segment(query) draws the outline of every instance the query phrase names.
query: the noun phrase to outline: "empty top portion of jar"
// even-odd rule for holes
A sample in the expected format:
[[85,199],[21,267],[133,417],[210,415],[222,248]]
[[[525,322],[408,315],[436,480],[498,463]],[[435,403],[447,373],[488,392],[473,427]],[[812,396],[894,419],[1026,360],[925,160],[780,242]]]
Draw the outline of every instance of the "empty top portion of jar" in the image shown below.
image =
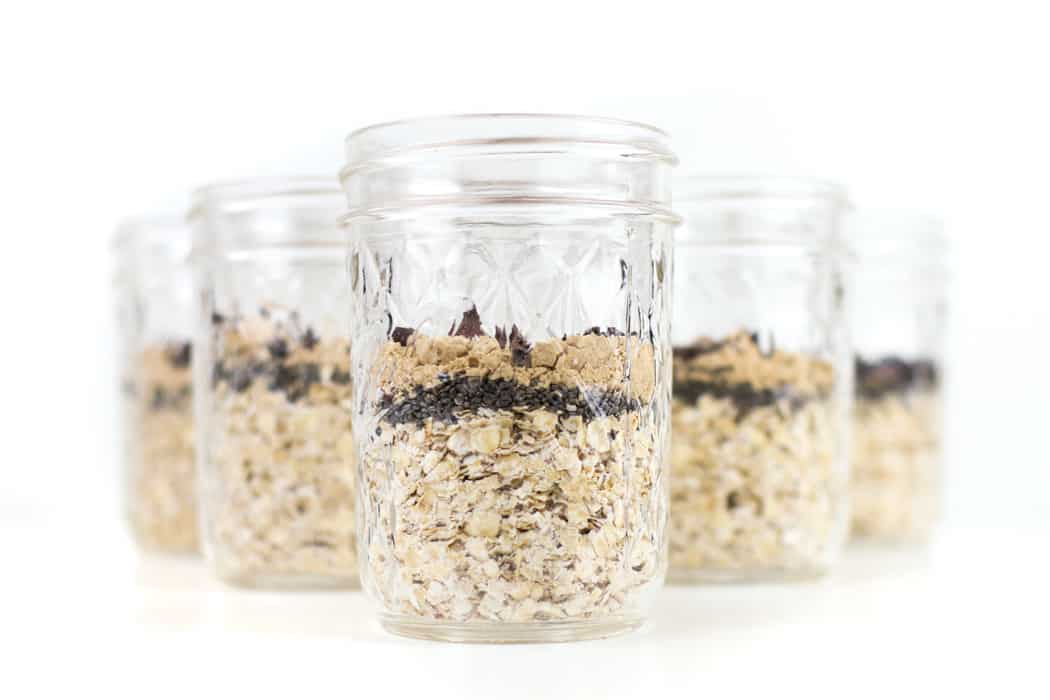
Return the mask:
[[880,260],[945,265],[949,252],[948,242],[943,234],[943,222],[935,216],[921,211],[898,209],[865,209],[849,212],[844,221],[844,237],[848,250],[860,260]]
[[112,238],[112,248],[119,261],[119,267],[140,264],[179,265],[188,261],[192,246],[191,230],[184,216],[170,215],[151,215],[126,219],[119,224]]
[[670,194],[669,170],[677,162],[663,131],[643,124],[606,118],[559,115],[504,114],[480,114],[424,118],[376,125],[353,132],[346,139],[347,163],[340,175],[353,218],[358,216],[387,217],[407,208],[487,205],[574,204],[615,209],[621,214],[669,214]]
[[193,195],[190,217],[195,232],[194,243],[198,252],[210,252],[288,246],[296,247],[341,245],[343,240],[336,221],[346,208],[337,181],[331,177],[307,176],[303,177],[261,178],[212,184],[197,190]]
[[675,182],[675,207],[683,215],[684,225],[679,239],[688,242],[734,245],[759,244],[780,244],[826,246],[838,239],[841,216],[848,204],[845,188],[835,183],[817,179],[770,176],[731,175],[727,176],[693,176],[683,178]]

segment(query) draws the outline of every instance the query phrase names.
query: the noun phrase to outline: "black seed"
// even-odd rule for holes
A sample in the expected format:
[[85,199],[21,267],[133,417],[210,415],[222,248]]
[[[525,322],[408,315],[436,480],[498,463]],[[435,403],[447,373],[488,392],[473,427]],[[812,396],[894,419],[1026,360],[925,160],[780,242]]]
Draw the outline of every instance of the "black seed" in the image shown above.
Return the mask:
[[287,341],[283,338],[276,338],[267,343],[267,349],[271,357],[275,360],[282,360],[288,357],[289,351]]
[[726,503],[726,507],[731,510],[737,508],[740,504],[740,499],[739,494],[735,491],[731,491],[727,496]]
[[211,312],[211,323],[215,325],[221,324],[225,322],[225,317],[221,314],[217,312]]
[[251,367],[244,367],[235,370],[230,378],[231,387],[238,393],[246,391],[250,386],[253,380],[253,372]]

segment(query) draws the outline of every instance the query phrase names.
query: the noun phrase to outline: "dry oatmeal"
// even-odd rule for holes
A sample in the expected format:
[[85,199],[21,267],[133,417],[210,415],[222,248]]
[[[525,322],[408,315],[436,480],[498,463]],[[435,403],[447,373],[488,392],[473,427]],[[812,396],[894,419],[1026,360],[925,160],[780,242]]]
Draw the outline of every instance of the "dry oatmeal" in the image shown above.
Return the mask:
[[936,367],[929,361],[908,362],[894,357],[870,363],[857,359],[851,485],[853,535],[864,537],[903,539],[923,537],[936,519],[938,495],[938,476],[940,452],[940,407]]
[[370,367],[369,412],[376,416],[363,437],[361,470],[367,543],[366,582],[389,615],[460,622],[521,622],[583,620],[602,615],[635,615],[639,597],[660,585],[666,565],[662,544],[666,505],[661,466],[665,433],[651,411],[656,381],[653,345],[611,329],[594,328],[578,335],[531,343],[514,327],[486,336],[473,309],[447,336],[431,336],[396,327]]
[[310,328],[302,328],[295,314],[283,314],[265,307],[259,315],[237,319],[214,318],[217,338],[210,402],[209,449],[204,496],[212,559],[223,578],[246,585],[347,585],[357,580],[357,565],[354,519],[353,448],[350,413],[349,347],[345,336],[321,337]]
[[701,339],[690,345],[675,348],[672,405],[671,500],[669,531],[670,576],[679,580],[728,579],[776,574],[799,575],[819,573],[840,543],[845,529],[845,479],[837,461],[838,446],[832,390],[835,378],[832,366],[823,360],[785,351],[761,352],[755,335],[739,332],[719,341]]
[[128,508],[133,533],[139,543],[147,549],[169,552],[195,552],[198,547],[196,476],[192,398],[191,344],[186,341],[148,345],[139,354],[134,378],[125,384],[126,398],[133,418],[127,424],[137,426],[129,438]]

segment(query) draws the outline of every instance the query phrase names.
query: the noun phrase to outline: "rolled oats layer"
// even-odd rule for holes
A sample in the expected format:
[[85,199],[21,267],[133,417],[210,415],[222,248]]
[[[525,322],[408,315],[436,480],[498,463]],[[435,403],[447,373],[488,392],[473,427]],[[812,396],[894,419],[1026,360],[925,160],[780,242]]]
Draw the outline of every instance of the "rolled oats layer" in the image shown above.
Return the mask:
[[319,337],[311,328],[301,328],[294,314],[279,316],[276,310],[264,309],[259,316],[229,320],[216,316],[218,339],[213,373],[209,457],[205,495],[210,551],[221,577],[247,585],[295,584],[344,585],[357,580],[354,510],[353,448],[350,407],[349,346],[345,337]]
[[127,503],[133,533],[140,545],[148,549],[169,552],[195,552],[198,547],[198,527],[192,396],[191,346],[188,342],[148,345],[139,355],[134,379],[125,385],[126,401],[130,402],[133,430],[129,438],[128,490]]
[[582,620],[609,615],[637,615],[641,597],[661,583],[666,564],[662,552],[666,505],[661,466],[665,433],[651,408],[655,381],[653,346],[609,329],[530,344],[515,328],[484,336],[475,312],[469,312],[450,336],[430,336],[396,328],[371,367],[370,412],[375,418],[361,451],[368,578],[366,584],[389,614],[456,622],[528,622]]
[[672,400],[671,495],[669,537],[671,577],[681,579],[719,579],[820,573],[841,542],[846,524],[845,475],[837,462],[836,407],[831,399],[834,380],[833,366],[823,360],[785,351],[761,352],[753,335],[740,332],[719,341],[701,339],[689,346],[674,348],[674,380]]
[[937,517],[940,450],[940,403],[935,365],[927,361],[908,362],[893,357],[870,363],[858,359],[856,365],[856,391],[854,415],[852,472],[851,477],[852,529],[854,536],[896,540],[920,538],[927,534]]

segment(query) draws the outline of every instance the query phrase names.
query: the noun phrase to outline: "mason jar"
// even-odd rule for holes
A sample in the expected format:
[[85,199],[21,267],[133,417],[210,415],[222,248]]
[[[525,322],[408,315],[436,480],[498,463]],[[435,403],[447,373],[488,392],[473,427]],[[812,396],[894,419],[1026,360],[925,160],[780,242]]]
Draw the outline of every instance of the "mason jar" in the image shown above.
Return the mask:
[[336,222],[344,206],[335,177],[254,180],[209,186],[196,192],[191,216],[197,240],[196,263],[199,276],[198,350],[195,367],[205,554],[219,578],[241,586],[276,588],[343,587],[355,584],[357,570],[353,507],[354,486],[350,402],[348,303],[345,245]]
[[749,177],[695,177],[676,182],[675,203],[685,222],[676,239],[669,548],[671,579],[684,582],[737,581],[806,578],[824,573],[839,554],[848,528],[847,435],[851,383],[838,236],[845,195],[837,185],[802,179]]
[[192,271],[189,263],[190,231],[183,220],[175,217],[153,217],[130,220],[119,226],[113,244],[116,259],[115,292],[117,304],[124,504],[131,531],[140,548],[169,553],[194,553],[198,546],[196,479],[191,363],[194,309]]
[[945,330],[947,276],[946,247],[939,220],[912,211],[859,211],[848,217],[848,243],[855,260],[850,290],[852,332],[855,348],[855,399],[851,484],[853,536],[888,541],[920,541],[928,536],[938,516],[940,467],[942,458],[941,399],[943,341]]
[[670,378],[669,314],[671,262],[670,170],[676,162],[663,132],[648,126],[608,119],[544,115],[473,115],[383,124],[350,134],[342,182],[347,194],[353,317],[354,428],[358,454],[360,567],[363,585],[381,609],[381,623],[393,633],[433,639],[484,642],[575,640],[612,635],[639,626],[665,574],[666,475]]

